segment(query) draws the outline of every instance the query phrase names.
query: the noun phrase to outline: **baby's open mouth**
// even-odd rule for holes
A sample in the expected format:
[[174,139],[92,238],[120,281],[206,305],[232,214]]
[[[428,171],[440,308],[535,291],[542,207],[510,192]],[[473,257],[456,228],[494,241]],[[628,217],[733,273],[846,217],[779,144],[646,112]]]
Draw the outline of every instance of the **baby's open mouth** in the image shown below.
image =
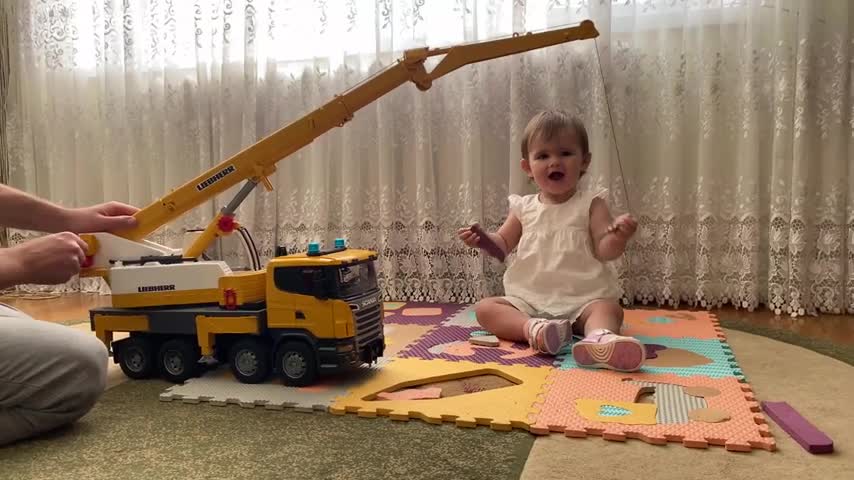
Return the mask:
[[548,176],[549,179],[554,181],[558,181],[562,179],[564,177],[564,173],[560,172],[551,172]]

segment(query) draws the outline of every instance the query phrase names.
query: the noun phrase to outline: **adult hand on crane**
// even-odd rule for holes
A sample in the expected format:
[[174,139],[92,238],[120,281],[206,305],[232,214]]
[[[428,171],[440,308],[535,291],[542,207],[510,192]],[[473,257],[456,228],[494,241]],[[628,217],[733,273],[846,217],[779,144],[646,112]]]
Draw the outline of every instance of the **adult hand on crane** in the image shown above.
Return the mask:
[[87,244],[79,237],[78,233],[114,231],[134,227],[137,220],[132,216],[139,210],[134,207],[117,202],[109,202],[82,208],[70,208],[61,206],[10,187],[3,185],[0,189],[0,225],[13,228],[43,232],[48,234],[11,247],[0,249],[0,289],[22,284],[37,284],[50,285],[64,283],[80,272],[81,266],[86,263]]
[[114,201],[83,208],[71,209],[67,210],[67,230],[76,233],[114,232],[132,228],[137,225],[137,220],[133,216],[139,209],[133,206]]

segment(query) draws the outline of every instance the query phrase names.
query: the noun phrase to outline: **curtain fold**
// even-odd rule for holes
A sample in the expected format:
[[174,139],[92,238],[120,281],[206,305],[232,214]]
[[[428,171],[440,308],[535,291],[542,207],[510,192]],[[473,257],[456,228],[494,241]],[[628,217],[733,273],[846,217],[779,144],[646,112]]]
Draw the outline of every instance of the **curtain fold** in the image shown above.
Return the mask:
[[[580,116],[589,128],[594,161],[583,188],[608,188],[614,213],[630,211],[642,225],[624,260],[615,263],[627,303],[765,308],[789,314],[854,312],[854,98],[853,8],[847,1],[745,0],[347,0],[342,2],[265,0],[121,1],[23,1],[10,27],[13,54],[6,124],[11,184],[68,206],[118,200],[143,206],[394,62],[406,48],[452,45],[593,19],[600,37],[466,66],[436,82],[427,93],[405,84],[356,113],[353,120],[278,163],[271,193],[258,188],[238,210],[238,220],[251,231],[266,261],[280,244],[292,251],[304,250],[308,242],[346,237],[351,245],[379,250],[382,287],[387,299],[469,302],[501,292],[502,265],[461,245],[455,230],[474,221],[496,229],[506,216],[507,194],[534,191],[519,166],[519,138],[526,121],[540,108],[561,108]],[[151,239],[178,247],[184,229],[205,226],[236,188],[156,232]],[[236,238],[227,238],[216,253],[237,268],[249,260]],[[108,291],[101,282],[89,279],[49,289]],[[12,231],[11,242],[22,242],[36,233]]]

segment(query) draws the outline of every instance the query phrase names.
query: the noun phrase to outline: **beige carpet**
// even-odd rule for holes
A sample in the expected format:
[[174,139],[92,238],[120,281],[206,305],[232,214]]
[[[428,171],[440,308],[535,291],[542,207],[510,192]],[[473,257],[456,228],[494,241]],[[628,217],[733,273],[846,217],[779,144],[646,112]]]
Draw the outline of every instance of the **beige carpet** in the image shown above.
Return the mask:
[[840,480],[854,478],[854,368],[839,361],[796,346],[738,331],[726,330],[727,337],[746,376],[759,400],[786,401],[833,439],[836,452],[828,455],[812,455],[805,451],[770,419],[771,430],[778,442],[777,452],[755,451],[751,453],[726,452],[721,446],[697,451],[678,444],[663,446],[648,445],[639,440],[612,442],[597,437],[574,439],[555,435],[536,439],[521,478],[531,480],[560,479],[628,479],[641,478],[649,480],[715,478],[763,480],[806,479]]

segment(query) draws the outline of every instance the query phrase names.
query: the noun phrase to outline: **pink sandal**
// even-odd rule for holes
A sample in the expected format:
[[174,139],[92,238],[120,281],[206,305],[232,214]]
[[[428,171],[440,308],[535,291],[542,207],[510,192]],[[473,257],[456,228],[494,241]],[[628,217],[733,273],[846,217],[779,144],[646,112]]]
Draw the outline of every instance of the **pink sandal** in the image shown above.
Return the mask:
[[534,350],[552,355],[556,355],[565,344],[564,340],[566,335],[565,330],[566,328],[565,323],[558,320],[548,320],[540,318],[531,318],[526,325],[526,338],[529,344]]
[[595,368],[599,367],[622,372],[633,372],[639,370],[644,364],[646,357],[646,350],[642,343],[635,338],[617,335],[607,330],[602,329],[590,333],[582,340],[572,345],[572,354],[576,364],[582,367],[588,367]]

